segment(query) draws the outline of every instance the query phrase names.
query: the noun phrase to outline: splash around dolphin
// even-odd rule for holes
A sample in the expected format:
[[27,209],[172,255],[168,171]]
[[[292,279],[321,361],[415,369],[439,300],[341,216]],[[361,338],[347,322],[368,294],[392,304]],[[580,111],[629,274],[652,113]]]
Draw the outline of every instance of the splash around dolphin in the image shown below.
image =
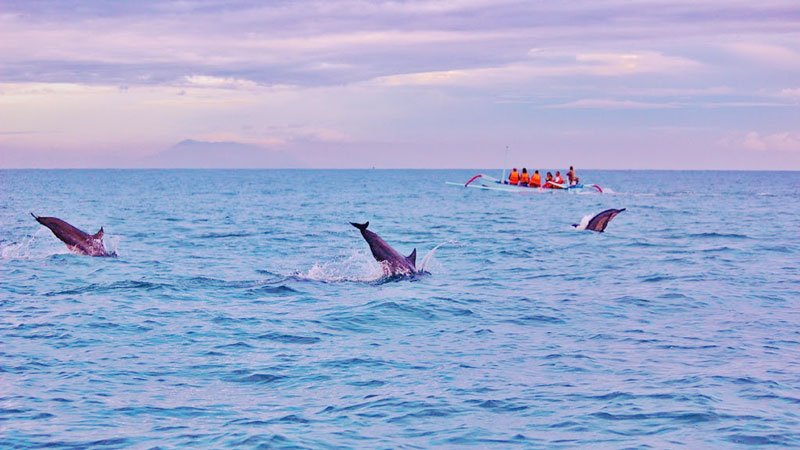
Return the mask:
[[66,244],[67,248],[73,253],[83,255],[105,257],[117,257],[115,252],[107,252],[103,244],[104,231],[102,226],[98,232],[93,235],[84,232],[64,221],[60,219],[52,217],[39,217],[32,213],[31,214],[37,222],[50,229],[57,238]]
[[351,222],[353,226],[360,230],[362,236],[368,244],[373,256],[382,266],[387,276],[406,276],[418,273],[416,266],[416,249],[414,249],[408,257],[402,255],[394,249],[375,233],[367,229],[369,222],[362,224]]
[[610,221],[618,214],[626,210],[626,207],[621,209],[609,209],[599,213],[593,217],[584,225],[583,220],[581,224],[573,224],[572,226],[581,230],[590,230],[600,232],[604,232],[605,229]]

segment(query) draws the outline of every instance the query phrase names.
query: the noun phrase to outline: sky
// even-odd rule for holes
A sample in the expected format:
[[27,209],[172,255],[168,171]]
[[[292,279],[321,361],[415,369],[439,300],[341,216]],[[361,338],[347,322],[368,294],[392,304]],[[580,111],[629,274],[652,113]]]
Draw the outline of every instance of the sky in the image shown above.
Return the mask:
[[755,169],[800,170],[800,4],[795,0],[654,1],[620,0],[578,0],[569,2],[521,0],[373,1],[22,1],[0,0],[0,168],[65,168],[191,166],[194,145],[204,167],[291,165],[312,168],[501,168],[508,148],[508,165],[533,168],[640,169]]

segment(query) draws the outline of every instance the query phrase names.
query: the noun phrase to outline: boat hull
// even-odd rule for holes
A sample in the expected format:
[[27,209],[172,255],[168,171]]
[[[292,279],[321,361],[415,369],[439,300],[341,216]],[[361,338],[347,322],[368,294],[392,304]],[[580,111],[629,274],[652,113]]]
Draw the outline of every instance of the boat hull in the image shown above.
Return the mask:
[[563,188],[550,188],[530,187],[522,185],[514,185],[502,182],[501,180],[486,175],[480,174],[473,177],[464,184],[461,183],[447,182],[447,184],[489,190],[512,192],[546,193],[551,192],[558,192],[581,193],[585,192],[602,193],[602,189],[597,184],[587,185],[579,185],[567,186]]

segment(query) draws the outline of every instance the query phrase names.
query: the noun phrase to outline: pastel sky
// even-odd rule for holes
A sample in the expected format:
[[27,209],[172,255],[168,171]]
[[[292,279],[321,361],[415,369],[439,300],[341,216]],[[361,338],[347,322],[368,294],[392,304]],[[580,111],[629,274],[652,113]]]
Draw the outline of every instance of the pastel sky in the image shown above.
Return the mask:
[[0,1],[0,167],[145,167],[182,140],[227,144],[292,157],[300,167],[475,168],[501,167],[505,148],[509,147],[509,164],[539,168],[564,167],[642,169],[800,169],[800,3],[795,0],[648,1],[614,0],[541,1],[527,0],[370,1],[5,1]]

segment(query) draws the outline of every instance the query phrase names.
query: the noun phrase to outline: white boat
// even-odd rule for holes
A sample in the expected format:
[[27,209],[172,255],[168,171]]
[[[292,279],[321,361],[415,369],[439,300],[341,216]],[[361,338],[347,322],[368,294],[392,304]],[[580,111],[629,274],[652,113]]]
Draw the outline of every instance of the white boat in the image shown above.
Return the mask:
[[553,192],[560,192],[581,193],[585,192],[602,193],[603,191],[601,187],[595,184],[588,185],[582,184],[570,186],[566,184],[556,184],[551,182],[551,184],[558,187],[552,188],[542,188],[530,187],[522,185],[514,185],[484,174],[477,174],[465,183],[446,182],[446,184],[451,185],[468,187],[489,190],[494,190],[514,192],[534,192],[538,193]]

